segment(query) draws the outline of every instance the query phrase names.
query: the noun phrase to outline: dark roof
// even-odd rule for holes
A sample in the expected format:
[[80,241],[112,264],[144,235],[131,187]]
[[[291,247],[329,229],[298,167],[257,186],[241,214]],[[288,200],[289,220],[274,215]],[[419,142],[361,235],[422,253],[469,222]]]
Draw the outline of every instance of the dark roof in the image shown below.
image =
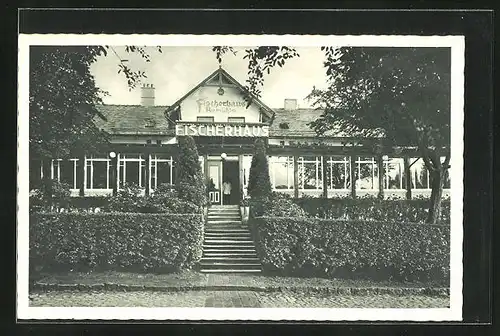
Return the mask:
[[[168,121],[165,116],[165,112],[169,106],[117,105],[98,105],[98,110],[106,117],[107,121],[105,121],[100,118],[96,118],[96,123],[98,127],[112,134],[147,134],[170,135],[174,135],[174,130],[169,128]],[[322,114],[322,110],[300,108],[295,110],[287,110],[282,109],[273,109],[275,113],[275,117],[270,129],[270,136],[285,137],[317,137],[316,132],[307,124],[317,119]],[[329,132],[325,136],[336,137],[345,136],[338,132]],[[279,126],[282,124],[287,124],[288,128],[284,129]],[[146,127],[146,125],[153,125],[153,127]]]
[[[317,135],[315,131],[307,124],[319,118],[323,112],[322,110],[307,108],[301,108],[293,110],[287,110],[282,108],[280,109],[274,109],[275,113],[275,117],[270,129],[270,135],[282,137],[316,137]],[[346,135],[339,131],[329,131],[324,135],[330,137],[342,137]],[[281,124],[287,124],[288,128],[287,129],[281,128]]]
[[[173,134],[172,130],[168,128],[168,123],[164,113],[168,106],[153,106],[131,105],[98,105],[98,110],[106,117],[107,121],[97,117],[95,121],[98,127],[112,134]],[[149,125],[153,127],[145,127]]]

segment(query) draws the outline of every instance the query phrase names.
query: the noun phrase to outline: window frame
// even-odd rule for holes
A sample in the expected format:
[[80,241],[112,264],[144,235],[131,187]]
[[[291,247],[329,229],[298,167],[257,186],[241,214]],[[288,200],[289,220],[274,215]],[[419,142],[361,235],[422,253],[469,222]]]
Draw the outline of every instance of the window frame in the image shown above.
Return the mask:
[[[197,116],[196,119],[197,122],[214,123],[215,121],[215,120],[214,116]],[[200,120],[205,118],[207,119],[211,119],[209,120]]]

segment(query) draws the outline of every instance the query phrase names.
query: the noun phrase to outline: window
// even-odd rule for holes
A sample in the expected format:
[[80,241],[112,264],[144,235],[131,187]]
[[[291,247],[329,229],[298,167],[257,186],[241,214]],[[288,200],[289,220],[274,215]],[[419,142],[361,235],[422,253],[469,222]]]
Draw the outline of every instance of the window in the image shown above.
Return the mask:
[[384,189],[404,189],[403,180],[404,164],[403,159],[399,158],[390,158],[383,162],[384,168]]
[[137,185],[142,188],[146,187],[145,186],[146,172],[146,164],[145,160],[142,155],[138,154],[128,154],[124,155],[121,155],[119,159],[119,180],[120,188],[123,188],[125,183],[128,184],[133,184]]
[[171,156],[153,155],[151,157],[151,189],[155,189],[162,184],[173,184],[173,160]]
[[271,177],[271,183],[274,189],[293,189],[293,157],[288,157],[281,156],[277,157],[270,157]]
[[356,182],[356,189],[378,189],[378,178],[379,176],[378,167],[374,158],[372,157],[358,157],[358,160],[356,162],[356,173],[357,177]]
[[69,185],[71,189],[78,189],[78,183],[77,179],[78,175],[77,173],[79,164],[79,160],[77,159],[61,160],[63,159],[52,160],[51,169],[51,178],[57,180],[62,183],[65,183]]
[[299,157],[298,160],[299,189],[314,189],[318,190],[323,188],[322,181],[322,162],[321,157],[317,156],[307,156],[303,157]]
[[214,121],[214,117],[208,116],[198,116],[197,118],[197,122],[209,122],[213,123]]
[[90,156],[89,158],[86,158],[86,180],[85,185],[86,189],[110,189],[110,178],[111,160],[106,158]]
[[[431,182],[431,176],[425,165],[422,158],[410,158],[410,162],[411,168],[410,166],[411,180],[411,187],[414,189],[432,189]],[[446,173],[445,180],[443,187],[445,189],[450,189],[450,183],[449,168]],[[444,162],[445,157],[441,157],[441,162]]]
[[243,123],[245,122],[245,118],[243,117],[228,117],[228,122],[233,123]]
[[327,177],[328,189],[350,189],[350,173],[351,169],[350,164],[350,159],[344,156],[338,157],[333,156],[327,159]]
[[420,158],[410,158],[410,163],[411,185],[412,189],[430,189],[430,184],[429,173],[425,166],[424,161]]
[[29,184],[30,190],[32,189],[39,188],[41,185],[41,180],[43,175],[42,168],[42,162],[39,160],[30,160],[29,173]]

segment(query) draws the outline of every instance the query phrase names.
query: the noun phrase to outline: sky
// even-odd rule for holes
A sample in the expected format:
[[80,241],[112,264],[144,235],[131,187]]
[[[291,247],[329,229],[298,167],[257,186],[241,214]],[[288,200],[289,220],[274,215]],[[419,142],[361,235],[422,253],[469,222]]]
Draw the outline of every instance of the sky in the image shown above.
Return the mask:
[[[91,70],[94,76],[98,87],[110,94],[103,99],[105,104],[128,104],[133,105],[140,104],[140,86],[130,91],[125,78],[122,74],[118,74],[118,66],[120,58],[128,60],[126,64],[134,70],[140,70],[145,72],[147,77],[142,83],[153,84],[155,88],[155,105],[171,105],[218,68],[219,65],[211,48],[206,46],[186,47],[162,47],[162,54],[153,47],[146,48],[151,57],[150,63],[146,62],[136,53],[130,54],[126,52],[124,46],[114,46],[107,56],[102,56],[92,65]],[[265,76],[261,100],[271,108],[282,108],[285,99],[297,99],[299,107],[309,107],[311,103],[304,99],[311,91],[314,85],[318,88],[326,87],[326,79],[325,70],[323,66],[324,56],[319,47],[300,47],[295,48],[301,57],[287,60],[283,68],[276,67],[270,74]],[[235,48],[237,55],[227,53],[223,59],[222,66],[231,76],[244,85],[247,77],[248,61],[243,58],[245,48]]]

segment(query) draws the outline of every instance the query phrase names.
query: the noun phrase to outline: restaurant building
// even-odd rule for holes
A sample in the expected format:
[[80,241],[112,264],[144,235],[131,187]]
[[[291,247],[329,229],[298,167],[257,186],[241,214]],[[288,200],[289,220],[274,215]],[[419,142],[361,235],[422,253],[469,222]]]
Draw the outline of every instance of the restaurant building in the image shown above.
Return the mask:
[[[295,99],[285,99],[283,107],[271,108],[258,99],[252,99],[250,106],[245,99],[250,93],[223,69],[219,68],[170,106],[155,106],[155,86],[147,84],[141,88],[141,103],[137,105],[103,105],[98,107],[107,120],[96,119],[97,126],[110,133],[112,150],[107,153],[68,159],[53,159],[50,168],[51,177],[71,186],[72,196],[99,196],[110,195],[119,190],[127,183],[135,183],[143,189],[145,194],[152,193],[162,183],[175,183],[176,158],[178,154],[177,136],[192,135],[198,147],[200,163],[208,185],[210,201],[214,204],[237,204],[246,194],[254,143],[256,138],[262,138],[267,144],[271,182],[274,191],[283,192],[295,197],[349,197],[382,196],[386,198],[407,198],[428,197],[430,193],[429,175],[415,148],[401,148],[382,149],[377,139],[364,139],[354,138],[335,130],[318,137],[308,123],[318,118],[323,111],[307,108],[299,108]],[[35,182],[43,176],[42,164],[33,162],[30,171],[30,180]],[[232,185],[230,197],[224,201],[221,193],[222,184],[227,181]],[[448,196],[450,184],[448,179],[445,184],[444,196]]]

